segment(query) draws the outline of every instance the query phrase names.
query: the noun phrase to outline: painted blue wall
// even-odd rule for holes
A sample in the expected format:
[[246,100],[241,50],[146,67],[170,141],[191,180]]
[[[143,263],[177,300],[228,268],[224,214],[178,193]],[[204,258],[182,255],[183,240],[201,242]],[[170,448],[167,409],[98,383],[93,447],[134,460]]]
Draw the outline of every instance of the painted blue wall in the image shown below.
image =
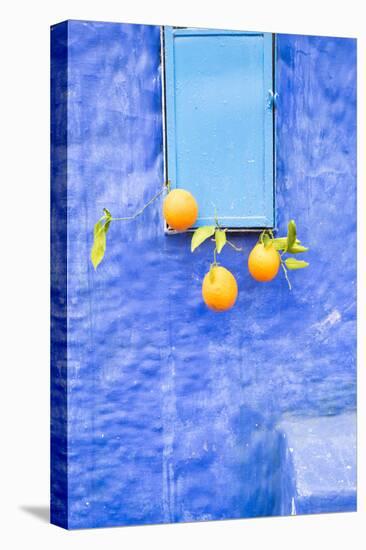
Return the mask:
[[[342,418],[356,407],[355,306],[356,282],[356,193],[355,44],[354,40],[278,35],[277,88],[279,95],[277,118],[277,216],[281,233],[290,218],[296,219],[301,239],[311,247],[309,269],[294,273],[292,293],[281,274],[272,284],[258,284],[249,277],[245,261],[257,235],[240,235],[232,238],[245,249],[241,255],[229,248],[221,254],[221,263],[234,272],[239,284],[238,304],[228,313],[216,314],[206,309],[201,298],[201,279],[208,269],[212,253],[209,242],[190,254],[190,234],[164,236],[160,203],[155,203],[135,222],[111,224],[105,260],[95,273],[89,259],[93,225],[105,206],[116,216],[132,215],[160,189],[163,179],[160,50],[159,27],[72,21],[53,28],[53,67],[54,91],[52,109],[53,152],[52,233],[54,248],[52,278],[52,522],[71,528],[245,517],[290,513],[297,487],[293,489],[296,464],[289,457],[281,422],[292,419]],[[63,63],[68,45],[68,74]]]

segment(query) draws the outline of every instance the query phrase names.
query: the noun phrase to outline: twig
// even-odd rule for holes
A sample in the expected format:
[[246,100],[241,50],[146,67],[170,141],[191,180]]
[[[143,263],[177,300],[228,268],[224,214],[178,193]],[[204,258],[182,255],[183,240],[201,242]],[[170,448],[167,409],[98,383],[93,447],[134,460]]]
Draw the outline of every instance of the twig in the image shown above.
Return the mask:
[[284,272],[286,280],[288,284],[290,292],[292,289],[292,287],[289,279],[288,276],[287,270],[281,258],[281,266]]
[[221,229],[221,227],[219,223],[218,218],[216,206],[215,207],[215,213],[214,217],[215,221],[215,224],[218,229]]
[[129,221],[135,219],[143,213],[147,207],[151,204],[162,194],[165,189],[165,185],[153,198],[144,205],[142,209],[140,209],[137,213],[132,216],[124,217],[120,217],[116,218],[112,217],[111,216],[110,221]]
[[237,247],[230,241],[227,238],[226,243],[228,244],[235,250],[238,252],[244,251],[243,250],[243,248]]

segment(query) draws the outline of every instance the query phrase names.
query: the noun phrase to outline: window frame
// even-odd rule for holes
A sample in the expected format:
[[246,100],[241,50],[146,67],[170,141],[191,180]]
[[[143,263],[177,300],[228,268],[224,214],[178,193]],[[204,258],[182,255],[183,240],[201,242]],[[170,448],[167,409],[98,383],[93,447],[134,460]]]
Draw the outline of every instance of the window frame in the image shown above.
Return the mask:
[[[167,126],[167,104],[173,113],[175,112],[174,95],[174,90],[167,90],[167,71],[174,74],[174,65],[170,58],[167,62],[166,49],[174,50],[173,42],[174,36],[225,35],[237,35],[262,36],[266,39],[265,46],[267,55],[264,60],[263,67],[269,77],[264,81],[268,83],[268,94],[265,99],[263,109],[269,113],[265,120],[265,136],[270,136],[271,141],[268,145],[264,138],[264,161],[265,165],[264,172],[265,182],[265,189],[272,189],[271,195],[267,200],[265,213],[263,217],[267,222],[262,225],[254,226],[244,225],[247,218],[243,217],[243,225],[239,227],[222,226],[232,233],[258,232],[268,229],[276,231],[276,131],[275,117],[277,92],[275,92],[276,86],[276,34],[267,32],[240,31],[200,28],[161,26],[161,56],[162,78],[163,141],[164,174],[165,182],[171,181],[172,189],[176,188],[175,181],[175,163],[169,162],[169,156],[175,156],[175,137]],[[178,233],[169,228],[164,221],[164,232],[169,233]],[[268,207],[271,212],[271,219],[268,219]],[[193,232],[198,226],[194,226],[188,230]],[[269,179],[268,186],[266,183]]]

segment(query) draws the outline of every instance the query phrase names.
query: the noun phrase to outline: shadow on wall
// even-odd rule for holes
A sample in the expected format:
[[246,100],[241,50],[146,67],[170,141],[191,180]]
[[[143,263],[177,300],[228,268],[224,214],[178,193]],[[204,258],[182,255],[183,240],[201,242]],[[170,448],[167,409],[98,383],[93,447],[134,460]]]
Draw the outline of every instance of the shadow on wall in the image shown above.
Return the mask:
[[[288,456],[287,442],[283,432],[261,414],[246,406],[241,406],[234,418],[230,430],[220,422],[211,427],[215,436],[209,437],[199,424],[190,428],[188,447],[176,442],[173,462],[174,466],[176,491],[173,521],[187,521],[207,519],[243,518],[288,515],[292,513],[295,490],[293,468]],[[218,505],[221,511],[219,518],[217,514]],[[227,472],[228,464],[230,468],[230,479]],[[215,467],[219,457],[219,468]]]

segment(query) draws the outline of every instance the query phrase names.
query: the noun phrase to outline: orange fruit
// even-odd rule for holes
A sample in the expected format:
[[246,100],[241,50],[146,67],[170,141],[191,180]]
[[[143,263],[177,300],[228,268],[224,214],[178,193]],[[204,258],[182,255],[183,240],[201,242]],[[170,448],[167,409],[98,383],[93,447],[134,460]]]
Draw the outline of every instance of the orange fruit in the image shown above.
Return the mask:
[[183,189],[175,189],[170,191],[166,197],[163,204],[163,215],[168,225],[172,228],[179,231],[184,231],[193,225],[197,219],[198,215],[198,206],[195,199],[191,193]]
[[252,250],[248,259],[248,268],[250,273],[255,280],[262,282],[267,282],[272,280],[277,275],[280,265],[280,258],[279,254],[272,244],[266,247],[262,243],[258,243]]
[[232,273],[227,269],[221,266],[213,266],[209,272],[205,275],[202,286],[202,296],[204,301],[209,308],[216,312],[229,310],[234,304],[238,294],[238,289],[236,280]]

